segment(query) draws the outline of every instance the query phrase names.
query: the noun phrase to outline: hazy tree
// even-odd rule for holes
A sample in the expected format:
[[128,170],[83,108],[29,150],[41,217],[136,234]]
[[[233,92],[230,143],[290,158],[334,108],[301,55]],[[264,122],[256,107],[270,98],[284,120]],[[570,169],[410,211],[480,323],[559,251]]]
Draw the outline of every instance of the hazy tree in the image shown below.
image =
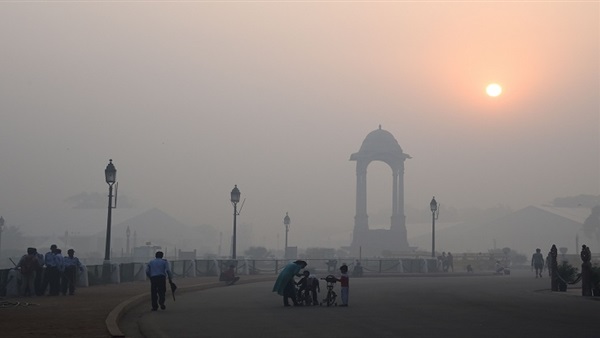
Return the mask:
[[325,248],[314,247],[310,248],[307,248],[305,252],[305,257],[308,258],[334,258],[335,256],[335,249],[331,248]]
[[2,241],[1,245],[3,250],[16,249],[20,250],[27,246],[25,244],[25,239],[22,234],[19,228],[15,226],[6,227],[2,233]]
[[568,197],[563,197],[555,198],[552,205],[556,207],[565,207],[569,208],[582,207],[591,208],[596,205],[600,204],[600,196],[590,195],[585,195],[581,194],[583,195]]
[[[427,223],[431,222],[432,215],[429,206],[429,201],[422,206],[418,208],[408,205],[405,206],[405,211],[407,222],[412,223]],[[440,218],[441,220],[443,215],[443,222],[457,222],[462,220],[459,210],[452,206],[444,204],[440,202]],[[384,217],[384,221],[382,221],[382,224],[389,223],[389,218],[391,213],[391,209],[385,211],[387,213],[380,215]],[[371,213],[369,213],[369,220],[371,220]]]
[[[75,209],[105,209],[107,204],[107,197],[105,193],[101,193],[95,192],[91,193],[83,192],[76,195],[71,196],[65,199],[64,201],[69,204]],[[133,204],[130,200],[127,195],[120,195],[118,198],[119,208],[132,208]]]
[[265,258],[269,255],[269,251],[264,247],[260,246],[256,247],[250,247],[244,252],[246,256],[256,259]]
[[590,238],[594,238],[600,242],[600,205],[595,205],[591,210],[591,214],[586,219],[583,224],[583,230],[585,235]]
[[514,211],[510,207],[502,204],[497,205],[497,206],[485,209],[475,208],[473,207],[460,210],[460,217],[463,221],[471,223],[483,223],[498,219],[510,214]]

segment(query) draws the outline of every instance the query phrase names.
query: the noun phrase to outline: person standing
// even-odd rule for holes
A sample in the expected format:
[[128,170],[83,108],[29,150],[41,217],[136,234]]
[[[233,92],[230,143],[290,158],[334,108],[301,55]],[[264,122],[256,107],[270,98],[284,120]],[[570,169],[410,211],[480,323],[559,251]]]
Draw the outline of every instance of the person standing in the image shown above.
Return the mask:
[[61,287],[61,294],[66,295],[68,289],[70,295],[74,295],[76,282],[77,282],[77,276],[83,269],[83,268],[78,258],[74,256],[74,249],[67,250],[68,256],[63,258],[64,266],[64,271],[62,276]]
[[44,257],[44,261],[46,268],[44,275],[44,280],[42,288],[42,294],[44,294],[47,287],[49,290],[49,296],[55,296],[59,294],[60,274],[59,267],[59,263],[56,257],[56,252],[57,248],[56,244],[51,244],[50,251],[46,253]]
[[44,255],[43,255],[37,251],[37,248],[33,248],[38,262],[38,266],[36,270],[36,274],[34,284],[35,282],[35,291],[37,296],[42,296],[44,292],[43,288],[42,290],[43,285],[44,265],[45,264]]
[[147,265],[146,270],[146,275],[150,278],[151,286],[151,293],[152,311],[157,311],[159,305],[162,310],[166,309],[165,301],[166,287],[166,279],[172,280],[172,274],[167,260],[163,258],[163,251],[157,251],[155,255],[155,259],[151,260]]
[[453,263],[453,256],[450,251],[449,253],[448,251],[447,256],[447,269],[449,269],[453,272],[454,272]]
[[308,288],[312,297],[312,301],[313,305],[318,306],[319,304],[317,293],[320,293],[320,288],[319,281],[316,275],[315,275],[311,273],[308,278]]
[[447,257],[445,252],[442,252],[441,260],[442,262],[442,268],[443,272],[448,272],[448,262]]
[[544,258],[542,254],[541,253],[541,249],[537,248],[535,253],[532,255],[531,266],[532,271],[533,271],[535,267],[535,271],[536,275],[535,278],[542,278],[542,274],[544,266]]
[[23,296],[28,296],[35,297],[36,295],[35,285],[36,273],[39,263],[37,257],[35,248],[27,248],[27,254],[22,256],[17,266],[21,273],[22,280],[21,281],[21,287],[20,294]]
[[64,257],[62,254],[62,250],[58,247],[55,251],[55,261],[59,270],[56,282],[56,295],[58,295],[61,290],[61,283],[63,278],[64,272]]
[[341,290],[341,298],[342,302],[341,307],[346,307],[348,306],[349,298],[349,283],[348,268],[345,264],[340,267],[341,277],[336,280],[340,282]]

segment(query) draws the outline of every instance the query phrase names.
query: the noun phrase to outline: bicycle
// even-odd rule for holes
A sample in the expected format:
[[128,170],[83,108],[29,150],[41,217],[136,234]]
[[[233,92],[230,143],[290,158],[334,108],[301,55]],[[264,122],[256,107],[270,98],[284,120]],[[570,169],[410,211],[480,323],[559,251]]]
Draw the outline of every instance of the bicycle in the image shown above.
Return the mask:
[[325,280],[327,284],[326,286],[327,288],[327,292],[326,296],[323,300],[320,305],[324,305],[324,304],[328,307],[334,305],[332,306],[337,306],[337,295],[333,289],[335,284],[337,281],[336,277],[332,275],[328,275],[327,277],[321,279]]
[[298,304],[300,304],[308,306],[312,305],[312,298],[309,291],[307,290],[298,290],[297,295],[297,300]]

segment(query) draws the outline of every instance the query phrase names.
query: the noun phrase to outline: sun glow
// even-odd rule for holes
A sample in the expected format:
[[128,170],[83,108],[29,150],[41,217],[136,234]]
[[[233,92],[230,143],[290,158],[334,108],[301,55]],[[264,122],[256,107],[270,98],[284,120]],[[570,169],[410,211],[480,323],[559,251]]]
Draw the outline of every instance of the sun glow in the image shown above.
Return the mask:
[[492,97],[496,97],[500,95],[502,92],[502,87],[498,84],[494,83],[487,85],[486,92],[487,94]]

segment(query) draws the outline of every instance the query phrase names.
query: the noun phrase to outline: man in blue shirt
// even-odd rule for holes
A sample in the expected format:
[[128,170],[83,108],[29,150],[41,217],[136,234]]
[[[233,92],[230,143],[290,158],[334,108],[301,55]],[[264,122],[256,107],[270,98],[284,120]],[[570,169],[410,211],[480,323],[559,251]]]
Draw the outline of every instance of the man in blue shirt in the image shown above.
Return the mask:
[[82,271],[83,269],[82,265],[77,257],[74,256],[74,249],[69,249],[67,252],[69,255],[63,258],[64,267],[64,271],[62,275],[61,286],[61,294],[66,295],[68,289],[69,291],[69,295],[74,295],[77,278],[78,273]]
[[46,268],[44,274],[44,280],[42,290],[42,294],[44,293],[47,287],[49,287],[49,296],[56,296],[59,294],[60,282],[60,266],[63,261],[56,258],[56,252],[57,248],[56,244],[51,244],[50,251],[45,254],[45,264]]
[[147,265],[146,270],[146,275],[150,278],[151,284],[151,293],[152,311],[157,311],[159,304],[162,310],[166,309],[165,303],[166,285],[166,279],[168,278],[170,282],[172,278],[172,274],[170,270],[168,261],[163,258],[163,251],[157,251],[155,255],[155,259],[151,260]]

